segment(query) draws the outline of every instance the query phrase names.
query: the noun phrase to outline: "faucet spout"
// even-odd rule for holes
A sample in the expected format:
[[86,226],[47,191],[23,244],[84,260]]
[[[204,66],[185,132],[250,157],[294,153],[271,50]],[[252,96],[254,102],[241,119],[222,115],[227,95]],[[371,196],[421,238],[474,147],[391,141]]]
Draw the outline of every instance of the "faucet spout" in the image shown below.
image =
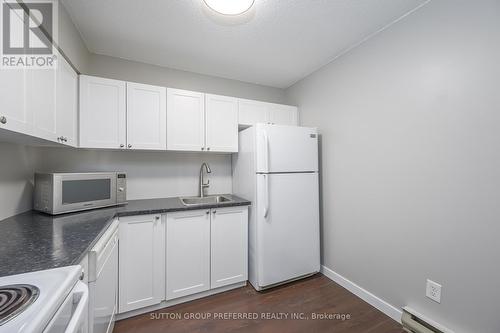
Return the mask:
[[199,179],[200,188],[199,192],[200,194],[199,196],[203,198],[205,196],[204,191],[204,189],[209,187],[210,186],[210,182],[208,179],[206,183],[204,181],[204,168],[207,174],[210,173],[211,173],[211,169],[207,162],[203,162],[200,168],[200,172]]

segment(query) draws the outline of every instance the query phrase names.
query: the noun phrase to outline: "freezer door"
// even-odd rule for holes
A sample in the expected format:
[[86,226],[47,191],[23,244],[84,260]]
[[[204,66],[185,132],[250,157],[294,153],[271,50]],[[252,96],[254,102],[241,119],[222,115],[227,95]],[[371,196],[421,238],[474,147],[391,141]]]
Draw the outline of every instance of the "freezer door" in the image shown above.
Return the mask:
[[318,171],[318,137],[317,130],[314,128],[291,126],[285,126],[261,124],[256,124],[256,169],[258,173],[308,172]]
[[258,283],[260,287],[264,287],[305,275],[320,271],[319,201],[318,173],[303,173],[301,174],[257,174],[257,249]]

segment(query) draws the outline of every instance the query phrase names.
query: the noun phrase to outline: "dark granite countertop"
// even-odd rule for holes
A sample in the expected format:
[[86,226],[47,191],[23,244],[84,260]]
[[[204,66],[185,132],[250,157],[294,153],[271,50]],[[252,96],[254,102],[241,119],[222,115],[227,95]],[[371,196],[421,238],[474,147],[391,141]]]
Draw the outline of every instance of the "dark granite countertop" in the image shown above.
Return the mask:
[[155,214],[178,211],[193,210],[221,207],[242,206],[251,204],[251,202],[237,196],[229,194],[223,194],[234,201],[214,204],[210,204],[194,206],[186,206],[181,203],[180,198],[176,197],[171,198],[151,199],[129,201],[127,205],[121,207],[115,208],[118,216],[128,216],[150,214]]
[[111,223],[115,217],[151,214],[156,214],[179,211],[224,207],[251,205],[249,201],[233,195],[224,195],[230,197],[235,201],[224,203],[211,204],[200,206],[184,206],[177,197],[171,198],[135,200],[129,201],[127,205],[117,207],[97,209],[89,211],[53,216],[33,211],[22,213],[0,221],[0,277],[28,272],[78,264],[95,244]]

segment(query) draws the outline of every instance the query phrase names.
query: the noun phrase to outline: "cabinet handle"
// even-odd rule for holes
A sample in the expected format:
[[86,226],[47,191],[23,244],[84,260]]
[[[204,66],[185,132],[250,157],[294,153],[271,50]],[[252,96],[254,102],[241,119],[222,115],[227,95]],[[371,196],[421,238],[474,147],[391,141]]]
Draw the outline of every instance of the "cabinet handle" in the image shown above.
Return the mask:
[[210,147],[207,147],[207,151],[211,150],[210,149]]
[[124,144],[120,144],[120,148],[124,148]]
[[218,211],[214,210],[212,212],[213,214],[217,214],[215,213]]
[[201,147],[202,152],[205,148],[203,147]]
[[7,122],[7,118],[5,116],[1,116],[0,119],[0,123],[2,124],[6,124]]
[[206,211],[207,216],[210,212],[208,211]]
[[132,145],[130,144],[128,144],[128,148],[132,148]]
[[63,141],[66,142],[68,141],[67,137],[63,137]]

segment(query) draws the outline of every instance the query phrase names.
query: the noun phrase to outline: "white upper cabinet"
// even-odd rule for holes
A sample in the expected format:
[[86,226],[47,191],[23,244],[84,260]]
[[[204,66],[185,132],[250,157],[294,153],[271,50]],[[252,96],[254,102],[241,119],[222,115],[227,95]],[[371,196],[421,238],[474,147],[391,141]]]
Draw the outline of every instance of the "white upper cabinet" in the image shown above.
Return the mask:
[[57,64],[56,68],[50,69],[23,69],[3,70],[0,76],[0,127],[13,131],[51,141],[73,146],[77,146],[76,134],[77,130],[78,94],[78,79],[77,74],[65,59],[56,50],[55,57]]
[[80,77],[80,146],[87,148],[125,148],[126,142],[126,83],[121,81],[82,75]]
[[66,60],[59,56],[57,71],[57,83],[56,106],[56,130],[59,142],[75,147],[78,145],[77,134],[78,110],[78,76],[77,74]]
[[205,107],[204,94],[190,91],[167,88],[167,150],[192,151],[203,151],[205,148]]
[[[0,129],[5,129],[16,132],[30,134],[32,129],[32,116],[27,108],[26,101],[26,85],[27,79],[25,70],[20,68],[11,70],[3,69],[0,70]],[[16,15],[11,15],[11,20],[18,20],[16,25],[13,21],[11,26],[15,27],[16,26],[22,27],[23,25],[21,18]],[[11,34],[22,34],[22,29],[12,29]]]
[[210,286],[210,210],[201,210],[173,213],[167,214],[166,231],[166,299],[168,300],[204,291],[209,290]]
[[82,75],[80,79],[80,146],[88,148],[109,148],[155,150],[166,150],[166,88],[162,87],[121,81]]
[[292,106],[262,102],[257,101],[240,99],[239,102],[239,125],[246,126],[251,126],[260,123],[267,123],[281,125],[287,125],[298,126],[298,107]]
[[261,102],[250,100],[239,99],[239,125],[251,126],[260,123],[269,123],[269,112],[268,103]]
[[206,136],[206,151],[225,152],[238,152],[238,102],[237,98],[207,94],[205,96]]
[[121,217],[119,227],[119,312],[121,313],[160,303],[165,297],[165,238],[164,221],[160,215],[140,215],[142,216]]
[[230,207],[228,208],[222,208],[212,209],[211,226],[211,289],[224,286],[247,280],[248,254],[248,207]]
[[26,93],[26,71],[21,69],[11,70],[1,70],[0,75],[0,129],[6,129],[11,131],[29,134],[31,133],[32,125],[31,116],[27,108],[25,95]]
[[237,152],[238,144],[238,104],[236,98],[194,92],[168,88],[167,93],[167,150],[194,151]]
[[73,146],[77,146],[77,139],[76,135],[77,131],[78,93],[78,79],[77,74],[63,56],[56,51],[55,55],[57,63],[56,68],[50,69],[33,69],[27,70],[26,101],[28,112],[32,115],[33,119],[32,135],[47,140]]
[[183,90],[129,82],[77,74],[63,56],[56,52],[57,62],[57,69],[23,69],[2,71],[0,78],[0,128],[76,147],[90,148],[188,151],[198,152],[203,151],[233,153],[238,152],[238,126],[251,126],[257,123],[268,123],[286,125],[298,125],[298,111],[296,107]]
[[56,113],[57,70],[54,68],[49,69],[31,69],[27,70],[26,101],[28,110],[33,116],[33,135],[40,138],[56,142],[57,140]]
[[297,107],[293,106],[284,105],[276,104],[269,104],[269,122],[273,124],[297,126],[298,124],[298,111]]
[[140,149],[166,150],[166,88],[162,87],[133,83],[127,82],[127,148]]

